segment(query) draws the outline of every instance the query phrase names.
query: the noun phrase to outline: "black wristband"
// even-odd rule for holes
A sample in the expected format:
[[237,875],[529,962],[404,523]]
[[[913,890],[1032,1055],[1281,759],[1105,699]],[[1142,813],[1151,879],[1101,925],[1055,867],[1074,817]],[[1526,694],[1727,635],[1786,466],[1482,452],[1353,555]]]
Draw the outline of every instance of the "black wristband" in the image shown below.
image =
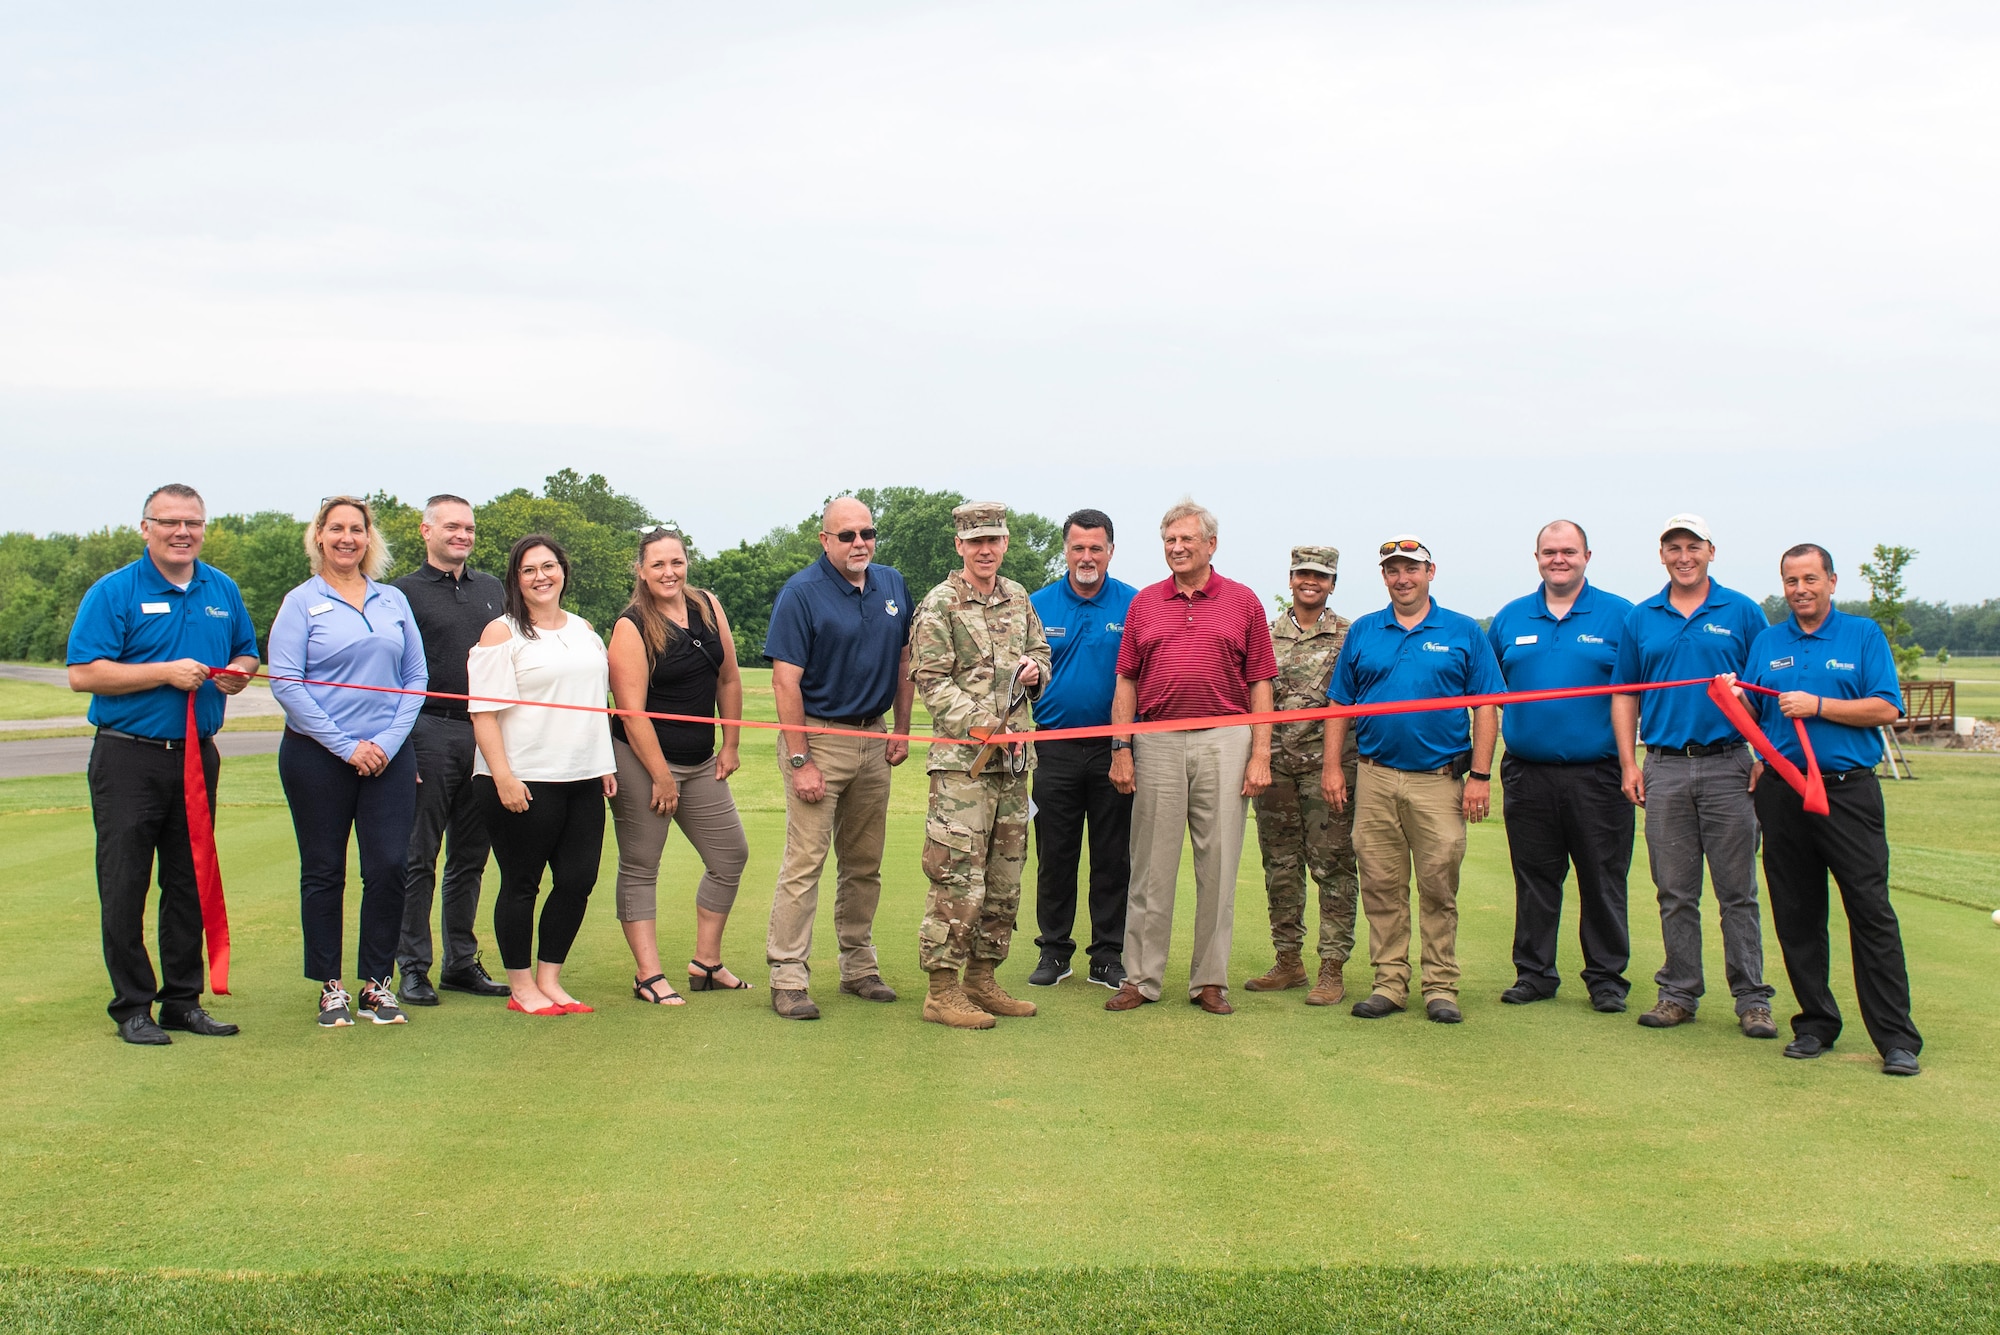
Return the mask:
[[1466,779],[1484,782],[1491,782],[1491,774],[1469,770],[1466,775]]

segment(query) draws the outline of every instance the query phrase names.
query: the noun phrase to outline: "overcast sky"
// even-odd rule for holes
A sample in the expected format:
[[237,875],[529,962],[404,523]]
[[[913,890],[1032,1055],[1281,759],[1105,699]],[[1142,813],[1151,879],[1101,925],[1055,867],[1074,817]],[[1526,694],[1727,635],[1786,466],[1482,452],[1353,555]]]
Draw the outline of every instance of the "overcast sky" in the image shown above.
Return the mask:
[[1762,596],[1785,544],[1822,541],[1848,574],[1875,541],[1920,547],[1910,583],[1923,597],[2000,597],[1988,531],[2000,517],[2000,8],[1989,4],[1030,3],[990,4],[30,4],[0,7],[0,529],[80,529],[126,519],[156,480],[192,481],[217,511],[305,510],[331,490],[490,495],[565,466],[604,473],[714,548],[757,535],[846,487],[899,483],[951,488],[1051,515],[1093,504],[1122,525],[1115,574],[1159,579],[1158,513],[1188,492],[1221,516],[1220,570],[1275,592],[1293,542],[1334,542],[1348,555],[1336,606],[1353,614],[1384,601],[1368,558],[1388,533],[1418,530],[1438,553],[1440,602],[1482,615],[1535,584],[1529,546],[1541,520],[1568,514],[1590,528],[1598,582],[1634,597],[1659,587],[1658,521],[1692,508],[1716,527],[1719,579]]

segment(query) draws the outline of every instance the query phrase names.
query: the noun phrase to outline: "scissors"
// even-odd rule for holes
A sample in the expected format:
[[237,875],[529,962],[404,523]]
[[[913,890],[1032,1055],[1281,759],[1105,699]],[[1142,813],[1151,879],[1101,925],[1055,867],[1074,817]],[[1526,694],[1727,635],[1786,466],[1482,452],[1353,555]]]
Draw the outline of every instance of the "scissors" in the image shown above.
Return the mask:
[[[978,778],[999,752],[1006,751],[1008,773],[1019,777],[1027,772],[1027,759],[1024,743],[995,743],[984,746],[972,765],[969,774]],[[1001,718],[1000,727],[991,731],[1006,731],[1015,712],[1028,701],[1028,689],[1022,682],[1021,678],[1026,665],[1017,665],[1010,683],[1006,709]]]

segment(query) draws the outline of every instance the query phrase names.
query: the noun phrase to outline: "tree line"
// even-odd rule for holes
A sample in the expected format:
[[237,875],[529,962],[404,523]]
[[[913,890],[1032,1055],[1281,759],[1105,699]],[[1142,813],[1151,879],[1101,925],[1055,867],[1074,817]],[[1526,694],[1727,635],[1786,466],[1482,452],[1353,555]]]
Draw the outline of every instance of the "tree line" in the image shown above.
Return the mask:
[[[638,535],[656,524],[678,529],[632,495],[614,489],[603,475],[564,469],[546,478],[541,493],[519,487],[474,506],[478,530],[472,565],[499,574],[514,540],[531,533],[547,533],[565,545],[573,563],[566,604],[605,634],[630,596]],[[135,526],[114,526],[84,534],[0,534],[0,660],[61,661],[76,608],[92,582],[137,558],[144,546]],[[692,583],[713,590],[730,614],[741,663],[759,665],[772,604],[784,582],[820,556],[818,511],[751,541],[707,555],[688,537]],[[285,594],[309,575],[302,518],[276,510],[214,516],[209,521],[202,559],[231,576],[240,586],[262,644]],[[877,560],[901,570],[914,592],[926,591],[958,566],[950,511],[968,498],[958,493],[906,487],[861,488],[852,493],[872,510],[879,533]],[[1061,537],[1057,522],[1029,512],[1012,512],[1012,542],[1002,572],[1033,591],[1062,571]],[[369,497],[392,557],[390,580],[412,571],[424,560],[420,507],[381,492]]]

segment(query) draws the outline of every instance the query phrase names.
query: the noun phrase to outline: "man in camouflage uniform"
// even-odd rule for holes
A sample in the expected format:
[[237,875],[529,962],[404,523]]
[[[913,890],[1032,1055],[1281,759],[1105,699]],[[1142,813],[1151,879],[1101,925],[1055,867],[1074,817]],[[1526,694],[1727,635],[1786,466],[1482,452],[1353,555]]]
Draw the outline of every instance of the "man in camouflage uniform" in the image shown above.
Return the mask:
[[[1037,1008],[1000,990],[994,968],[1007,957],[1018,910],[1028,827],[1029,788],[1025,772],[1016,775],[1008,748],[995,749],[979,775],[970,773],[986,747],[938,742],[929,749],[930,793],[922,868],[931,885],[920,935],[920,962],[931,980],[922,1018],[957,1028],[991,1029],[997,1016],[1033,1016]],[[1050,647],[1024,587],[998,574],[1008,543],[1005,508],[997,503],[973,502],[955,508],[956,546],[965,566],[924,596],[911,623],[911,677],[932,717],[935,737],[970,738],[975,730],[1032,729],[1032,717],[1024,706],[1008,716],[1009,696],[1017,681],[1030,701],[1039,695],[1050,671]],[[1024,767],[1033,768],[1033,744],[1021,743]]]
[[[1352,840],[1353,806],[1336,813],[1329,808],[1320,785],[1325,725],[1321,720],[1274,727],[1271,788],[1255,799],[1258,840],[1264,868],[1276,961],[1269,973],[1245,982],[1247,991],[1277,991],[1305,985],[1307,977],[1302,960],[1308,870],[1319,888],[1319,978],[1305,1001],[1311,1005],[1333,1005],[1345,995],[1341,971],[1353,948],[1358,894],[1357,864]],[[1328,546],[1300,546],[1291,551],[1292,607],[1270,623],[1279,670],[1274,707],[1279,710],[1321,708],[1350,622],[1325,607],[1337,579],[1338,549]],[[1349,730],[1342,762],[1352,790],[1358,758],[1354,732]]]

